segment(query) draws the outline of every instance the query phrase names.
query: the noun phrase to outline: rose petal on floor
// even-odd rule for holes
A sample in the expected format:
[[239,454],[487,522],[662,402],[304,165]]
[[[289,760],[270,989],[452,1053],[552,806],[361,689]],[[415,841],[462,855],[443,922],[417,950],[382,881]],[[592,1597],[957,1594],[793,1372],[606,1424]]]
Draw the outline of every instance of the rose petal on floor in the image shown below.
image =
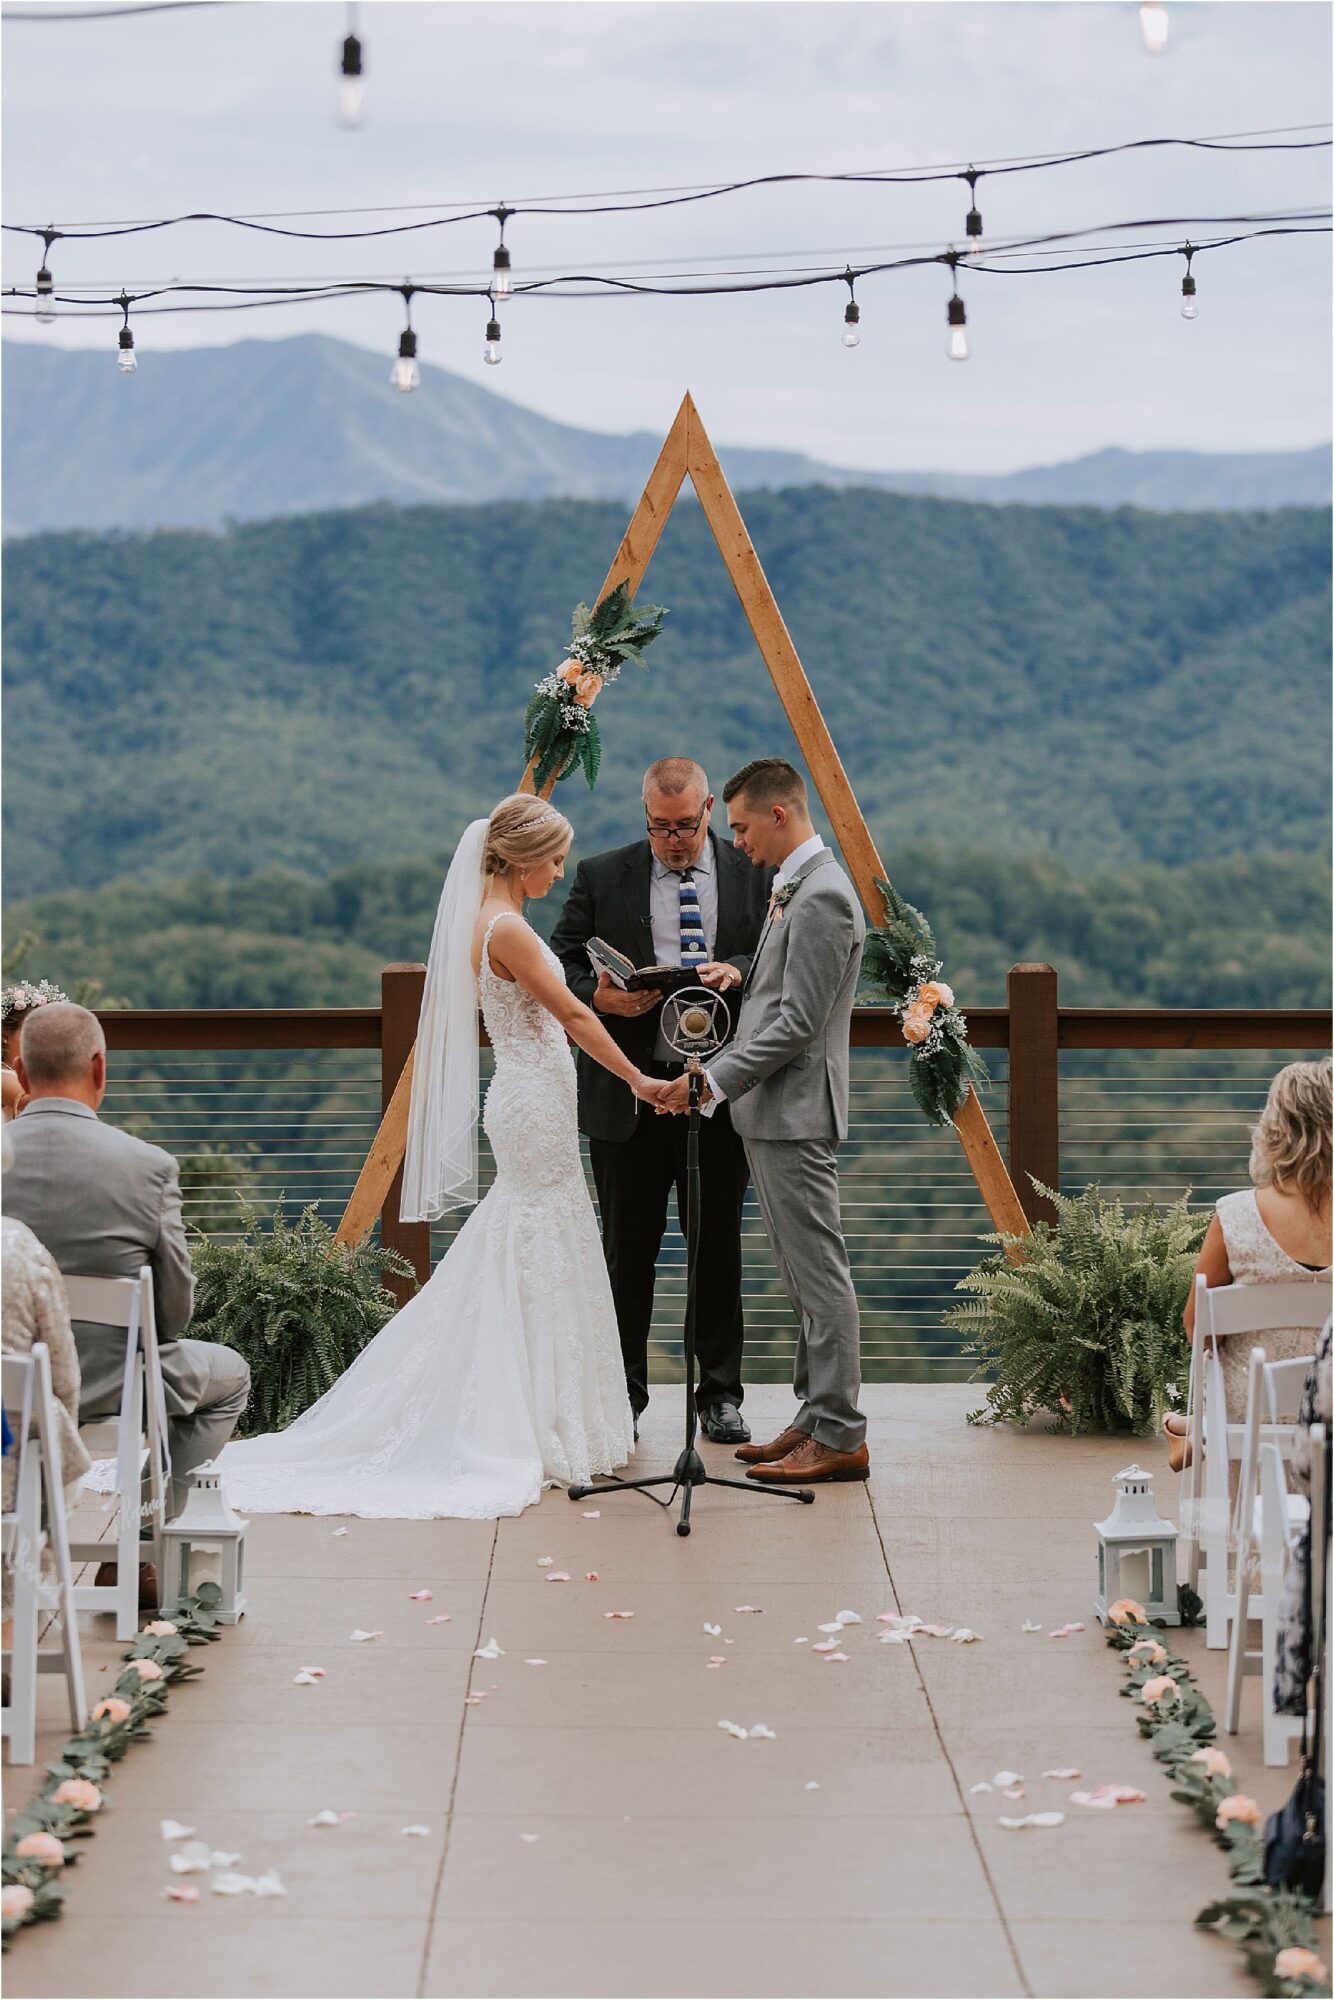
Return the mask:
[[355,1642],[364,1642],[373,1640],[383,1635],[383,1628],[369,1630],[361,1628],[355,1628],[350,1635],[350,1641]]
[[331,1538],[339,1538],[347,1535],[349,1531],[346,1526],[338,1526],[331,1533]]
[[336,1827],[342,1823],[339,1813],[331,1809],[324,1809],[306,1822],[309,1827]]
[[757,1723],[751,1727],[748,1733],[751,1738],[762,1738],[776,1741],[776,1733],[762,1723]]
[[981,1794],[991,1793],[994,1788],[991,1784],[985,1781],[980,1781],[970,1787],[970,1794],[974,1795]]
[[474,1691],[465,1695],[464,1699],[465,1705],[478,1705],[487,1698],[487,1691]]
[[1004,1788],[1003,1796],[1015,1803],[1025,1797],[1027,1790],[1026,1785],[1020,1783]]
[[194,1834],[195,1829],[184,1825],[172,1819],[162,1819],[160,1823],[160,1835],[163,1841],[169,1842],[188,1838]]
[[1115,1809],[1118,1805],[1145,1802],[1146,1794],[1136,1788],[1107,1783],[1090,1791],[1078,1791],[1070,1794],[1071,1802],[1084,1807],[1098,1809]]
[[321,1675],[305,1668],[293,1677],[293,1685],[318,1685]]
[[420,1824],[411,1824],[401,1828],[401,1835],[412,1837],[430,1837],[431,1829],[428,1825]]
[[433,1597],[433,1592],[428,1589],[422,1589],[409,1594],[409,1601],[432,1601]]
[[734,1613],[739,1614],[757,1614],[762,1615],[762,1607],[746,1604],[744,1605],[734,1606]]
[[184,1903],[197,1903],[199,1899],[199,1890],[194,1884],[169,1884],[161,1891],[163,1898]]
[[627,1620],[634,1617],[634,1612],[629,1610],[614,1610],[603,1613],[604,1619],[613,1620]]
[[533,1667],[544,1667],[548,1664],[545,1659],[537,1657],[533,1657],[525,1659],[524,1664]]
[[473,1657],[489,1660],[493,1660],[504,1656],[504,1649],[500,1648],[496,1640],[493,1636],[487,1643],[474,1651]]
[[260,1899],[286,1897],[287,1891],[276,1871],[269,1871],[252,1880],[251,1887],[254,1894]]
[[196,1840],[188,1843],[169,1856],[169,1867],[173,1873],[184,1874],[207,1872],[211,1866],[209,1849],[206,1842]]
[[1085,1629],[1083,1623],[1077,1622],[1072,1622],[1053,1629],[1048,1635],[1054,1639],[1060,1639],[1081,1632]]
[[843,1630],[842,1625],[836,1621],[821,1624],[818,1628],[822,1633],[837,1635]]
[[821,1788],[819,1781],[807,1781],[804,1787],[805,1791],[813,1791]]
[[241,1858],[239,1853],[230,1853],[219,1850],[212,1850],[210,1856],[211,1865],[214,1869],[226,1871],[234,1868]]
[[593,1520],[600,1518],[600,1510],[583,1510],[582,1518]]
[[1002,1770],[993,1775],[993,1784],[999,1789],[1004,1789],[1024,1782],[1023,1774],[1007,1770]]
[[950,1638],[955,1628],[938,1624],[919,1623],[914,1627],[913,1636],[924,1636],[934,1638]]
[[434,1615],[426,1621],[428,1625],[438,1625],[446,1622],[450,1622],[451,1614],[445,1613]]
[[1082,1774],[1078,1767],[1057,1767],[1042,1771],[1041,1775],[1045,1778],[1059,1780],[1071,1780],[1079,1778]]
[[968,1627],[958,1627],[949,1635],[952,1642],[964,1644],[978,1642],[981,1635]]
[[245,1894],[254,1888],[254,1879],[246,1875],[229,1871],[224,1871],[213,1875],[210,1885],[211,1893],[231,1896]]
[[548,1575],[545,1580],[549,1582],[563,1583],[571,1581],[571,1577],[569,1573],[559,1572],[553,1570]]
[[807,1636],[802,1636],[794,1639],[793,1644],[800,1645],[809,1643]]
[[704,1633],[714,1636],[721,1636],[721,1625],[705,1622],[703,1626]]
[[720,1720],[717,1725],[719,1729],[723,1730],[738,1740],[745,1740],[749,1733],[744,1727],[727,1720]]
[[599,1573],[595,1571],[590,1571],[585,1574],[585,1580],[591,1582],[595,1582],[599,1580]]
[[1021,1829],[1029,1827],[1054,1827],[1063,1824],[1064,1814],[1059,1812],[1037,1812],[1021,1817],[1012,1817],[1000,1816],[996,1822],[1000,1827],[1008,1829]]
[[850,1610],[844,1610],[837,1613],[836,1622],[841,1626],[858,1624],[862,1622],[860,1614]]
[[1024,1620],[1020,1629],[1025,1634],[1042,1632],[1043,1628],[1039,1622],[1028,1620]]
[[837,1641],[831,1640],[818,1643],[811,1649],[816,1653],[825,1654],[829,1654],[837,1650]]
[[835,1651],[826,1655],[825,1664],[846,1663],[850,1662],[851,1657],[840,1651]]
[[879,1642],[883,1644],[903,1645],[909,1643],[913,1636],[912,1632],[887,1630],[878,1635]]
[[536,1843],[541,1837],[536,1833],[526,1832],[520,1834],[521,1842],[528,1844]]
[[550,1556],[543,1556],[536,1559],[538,1567],[549,1568],[554,1564],[554,1558]]

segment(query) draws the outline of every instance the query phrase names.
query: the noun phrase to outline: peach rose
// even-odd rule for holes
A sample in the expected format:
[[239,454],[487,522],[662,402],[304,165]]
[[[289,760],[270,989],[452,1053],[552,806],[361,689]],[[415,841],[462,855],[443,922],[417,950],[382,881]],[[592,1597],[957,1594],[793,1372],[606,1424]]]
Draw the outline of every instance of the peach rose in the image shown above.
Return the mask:
[[1236,1793],[1223,1800],[1216,1815],[1216,1825],[1220,1830],[1234,1822],[1249,1825],[1258,1825],[1261,1818],[1260,1808],[1254,1800],[1244,1794]]
[[65,1860],[63,1845],[57,1837],[47,1832],[34,1832],[27,1835],[19,1842],[14,1851],[17,1858],[36,1861],[47,1868],[62,1868]]
[[141,1658],[130,1662],[130,1671],[134,1672],[144,1682],[153,1682],[162,1680],[164,1676],[162,1667],[155,1661]]
[[22,1884],[6,1884],[0,1892],[0,1915],[5,1919],[20,1919],[27,1915],[34,1902],[33,1890]]
[[1328,1978],[1328,1970],[1325,1964],[1314,1952],[1302,1947],[1286,1947],[1277,1954],[1274,1965],[1275,1976],[1292,1980],[1303,1979],[1324,1983]]
[[1147,1705],[1156,1706],[1161,1703],[1175,1701],[1179,1693],[1178,1683],[1171,1676],[1163,1675],[1147,1680],[1140,1689],[1140,1700]]
[[1221,1751],[1211,1746],[1205,1746],[1192,1753],[1189,1761],[1201,1765],[1209,1776],[1228,1778],[1233,1774],[1229,1758]]
[[572,686],[579,680],[585,671],[582,664],[572,659],[567,659],[557,671],[557,678],[563,680]]
[[146,1624],[142,1629],[142,1635],[158,1637],[173,1636],[178,1635],[178,1627],[171,1620],[159,1619]]
[[129,1719],[131,1712],[130,1703],[119,1697],[112,1696],[100,1700],[92,1710],[92,1720],[105,1720],[114,1725],[122,1724]]
[[1127,1657],[1131,1662],[1147,1665],[1158,1665],[1164,1663],[1168,1657],[1165,1649],[1157,1640],[1143,1640],[1138,1642],[1128,1650]]
[[943,981],[929,981],[922,984],[919,990],[919,1001],[933,1009],[938,1006],[953,1007],[955,997],[952,988]]
[[1109,1607],[1108,1614],[1109,1619],[1113,1624],[1120,1625],[1132,1623],[1147,1624],[1148,1618],[1144,1607],[1134,1600],[1122,1598],[1116,1601]]
[[601,676],[591,672],[587,672],[580,675],[573,684],[576,700],[586,708],[591,708],[602,686]]
[[930,1031],[932,1009],[915,1004],[907,1008],[902,1026],[904,1040],[915,1045],[925,1041]]
[[52,1795],[54,1804],[70,1805],[83,1812],[96,1812],[102,1806],[102,1796],[98,1787],[90,1781],[77,1777],[64,1780]]

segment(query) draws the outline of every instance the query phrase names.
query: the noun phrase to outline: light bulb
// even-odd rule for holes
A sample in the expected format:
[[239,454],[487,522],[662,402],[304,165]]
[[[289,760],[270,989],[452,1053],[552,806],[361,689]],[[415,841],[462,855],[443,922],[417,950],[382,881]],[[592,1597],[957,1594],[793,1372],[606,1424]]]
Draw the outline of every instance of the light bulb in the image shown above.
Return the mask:
[[859,328],[860,310],[855,301],[849,301],[845,311],[842,344],[849,349],[856,348],[860,343],[860,333]]
[[488,321],[483,356],[485,362],[489,365],[499,365],[502,359],[500,342],[502,333],[497,319],[493,318]]
[[345,127],[354,128],[361,123],[364,92],[362,76],[362,47],[357,35],[349,34],[342,43],[340,96],[339,105],[341,121]]
[[966,234],[968,241],[966,256],[967,261],[977,263],[983,255],[982,230],[982,219],[975,207],[968,211],[966,219]]
[[134,337],[132,331],[127,324],[119,331],[117,364],[120,373],[128,377],[137,371],[137,358],[134,347]]
[[492,293],[495,298],[503,298],[511,295],[513,291],[513,279],[510,252],[502,242],[496,249],[493,260],[493,274]]
[[1181,309],[1181,317],[1189,322],[1198,318],[1199,310],[1197,302],[1193,299],[1184,300]]
[[1141,29],[1146,52],[1156,55],[1163,53],[1167,47],[1169,35],[1169,19],[1167,9],[1162,0],[1145,0],[1139,11]]
[[1182,296],[1181,315],[1185,320],[1192,321],[1198,317],[1199,310],[1196,295],[1196,281],[1189,271],[1182,281]]
[[953,361],[962,362],[970,358],[966,330],[966,312],[962,299],[956,294],[949,302],[947,312],[947,356]]
[[400,335],[399,352],[391,370],[390,383],[395,389],[403,393],[409,393],[416,390],[420,383],[420,372],[416,356],[416,335],[409,327]]
[[55,320],[56,314],[52,301],[53,281],[48,268],[44,264],[37,273],[36,284],[37,301],[35,315],[38,322],[48,324]]

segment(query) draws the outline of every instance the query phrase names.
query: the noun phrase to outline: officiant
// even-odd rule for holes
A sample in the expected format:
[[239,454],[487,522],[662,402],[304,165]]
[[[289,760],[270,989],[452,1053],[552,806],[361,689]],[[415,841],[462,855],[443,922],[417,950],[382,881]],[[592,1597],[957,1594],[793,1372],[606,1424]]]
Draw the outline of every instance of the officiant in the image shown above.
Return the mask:
[[[585,946],[597,936],[638,965],[653,963],[696,967],[700,983],[733,996],[732,1013],[763,926],[772,871],[757,868],[710,829],[713,802],[704,768],[688,757],[667,757],[651,765],[643,781],[646,838],[580,862],[552,940],[571,990],[602,1016],[612,1036],[639,1067],[653,1076],[675,1078],[685,1066],[660,1033],[661,994],[620,989],[605,973],[596,978]],[[686,1120],[657,1117],[607,1072],[581,1054],[578,1058],[579,1123],[588,1140],[630,1400],[636,1421],[648,1402],[648,1351],[656,1268],[673,1188],[683,1231],[686,1211]],[[700,1127],[701,1221],[696,1326],[699,1419],[704,1434],[717,1443],[746,1443],[751,1436],[742,1416],[741,1214],[749,1177],[744,1150],[724,1105]]]

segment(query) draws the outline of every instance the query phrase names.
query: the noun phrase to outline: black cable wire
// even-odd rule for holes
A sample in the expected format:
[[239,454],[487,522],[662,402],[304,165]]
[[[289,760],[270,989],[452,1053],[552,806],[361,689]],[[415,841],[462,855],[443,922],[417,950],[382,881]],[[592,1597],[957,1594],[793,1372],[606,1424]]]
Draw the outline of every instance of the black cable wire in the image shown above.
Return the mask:
[[[801,173],[771,174],[648,199],[555,205],[544,201],[506,205],[508,215],[580,216],[645,212],[694,204],[761,187],[804,184],[890,186],[927,184],[967,178],[965,173],[951,169],[931,169],[918,172],[817,174]],[[325,241],[366,240],[414,234],[496,216],[496,203],[416,221],[351,230],[307,230],[220,212],[197,211],[142,222],[82,228],[63,227],[59,233],[70,241],[103,240],[158,231],[191,223],[212,222],[253,232],[298,240]],[[1214,152],[1238,152],[1330,149],[1331,139],[1240,141],[1168,137],[1133,141],[976,170],[979,176],[1026,173],[1149,149],[1176,147]],[[44,226],[6,223],[0,226],[7,233],[42,235]]]

